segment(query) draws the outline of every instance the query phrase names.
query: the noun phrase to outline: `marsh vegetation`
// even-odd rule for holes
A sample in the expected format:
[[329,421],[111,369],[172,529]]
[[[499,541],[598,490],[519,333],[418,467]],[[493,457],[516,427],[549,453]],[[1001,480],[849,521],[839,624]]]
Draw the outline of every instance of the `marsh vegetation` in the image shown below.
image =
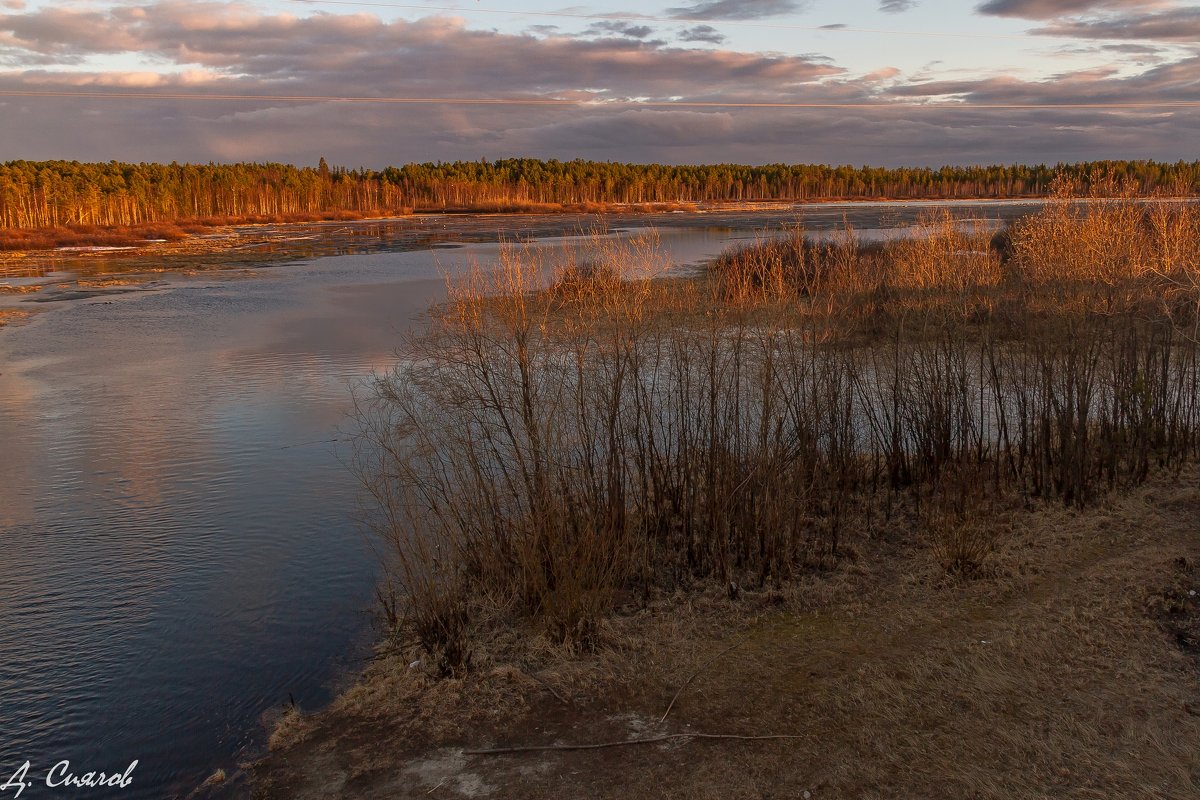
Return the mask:
[[1078,507],[1193,460],[1200,449],[1200,354],[1196,337],[1200,291],[1200,211],[1193,204],[1148,202],[1112,184],[1082,204],[1065,184],[1047,207],[996,235],[944,215],[927,218],[912,236],[867,246],[850,231],[816,240],[797,232],[728,251],[699,279],[666,275],[652,237],[597,243],[554,259],[530,248],[510,247],[494,271],[478,270],[455,287],[393,372],[375,379],[359,399],[362,425],[357,466],[373,499],[377,527],[387,544],[388,581],[381,595],[392,624],[412,634],[444,675],[471,669],[473,636],[483,627],[503,624],[577,648],[592,648],[615,604],[647,603],[664,593],[716,586],[729,593],[783,586],[795,576],[837,562],[845,541],[906,514],[946,571],[968,577],[985,572],[1002,511],[1050,502]]

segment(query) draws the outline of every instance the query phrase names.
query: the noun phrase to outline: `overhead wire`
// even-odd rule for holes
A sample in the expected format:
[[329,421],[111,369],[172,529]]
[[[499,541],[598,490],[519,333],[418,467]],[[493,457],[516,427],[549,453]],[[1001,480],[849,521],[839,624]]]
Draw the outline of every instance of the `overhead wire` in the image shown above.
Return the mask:
[[0,90],[0,97],[75,98],[200,101],[319,102],[360,104],[526,106],[561,106],[591,108],[613,107],[783,109],[830,109],[883,110],[903,109],[971,111],[976,110],[1056,110],[1073,109],[1096,110],[1139,110],[1200,108],[1200,100],[1158,100],[1134,102],[1063,102],[1029,103],[913,102],[901,101],[865,102],[832,102],[652,100],[631,98],[600,98],[434,97],[252,94],[226,93],[128,91],[42,90]]

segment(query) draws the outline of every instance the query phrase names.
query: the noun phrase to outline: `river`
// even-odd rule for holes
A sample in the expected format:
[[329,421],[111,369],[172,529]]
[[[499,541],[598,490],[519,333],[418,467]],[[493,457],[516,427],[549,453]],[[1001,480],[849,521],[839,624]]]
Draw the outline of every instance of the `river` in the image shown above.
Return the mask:
[[[387,369],[404,334],[444,292],[444,274],[495,262],[499,239],[526,238],[552,248],[585,224],[580,218],[521,218],[492,216],[306,226],[303,237],[272,230],[280,243],[256,261],[253,250],[233,267],[215,255],[191,257],[185,270],[120,253],[48,254],[0,264],[0,284],[50,284],[35,295],[0,295],[0,309],[34,309],[23,323],[0,328],[0,710],[0,783],[30,761],[28,798],[56,796],[41,781],[47,769],[67,758],[74,771],[122,772],[137,759],[129,788],[88,793],[130,799],[185,795],[218,766],[229,772],[263,748],[269,716],[287,703],[317,709],[364,663],[374,639],[371,601],[378,567],[367,535],[356,522],[357,488],[344,464],[351,386],[374,370]],[[670,261],[684,268],[701,264],[729,244],[797,220],[797,209],[766,212],[615,218],[614,232],[654,224]],[[805,207],[803,217],[810,231],[833,230],[845,219],[869,233],[905,226],[932,204],[846,204]],[[955,213],[993,222],[1030,211],[1029,203],[954,204]],[[134,291],[80,292],[76,280],[102,273],[139,278]]]

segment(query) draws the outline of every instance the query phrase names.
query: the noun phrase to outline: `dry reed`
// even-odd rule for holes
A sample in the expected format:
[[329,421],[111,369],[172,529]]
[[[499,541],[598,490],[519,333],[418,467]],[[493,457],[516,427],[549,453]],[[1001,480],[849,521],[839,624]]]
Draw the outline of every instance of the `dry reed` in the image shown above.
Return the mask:
[[969,575],[982,569],[996,537],[987,510],[997,503],[1054,500],[1077,505],[1195,458],[1200,448],[1199,364],[1195,325],[1198,208],[1126,197],[1075,203],[1063,196],[998,238],[944,216],[926,219],[914,237],[864,247],[851,233],[817,242],[797,233],[726,253],[703,280],[667,278],[654,239],[595,240],[589,253],[567,250],[556,260],[534,247],[508,247],[495,270],[476,269],[410,344],[395,371],[374,380],[360,396],[359,466],[387,543],[395,613],[447,673],[469,668],[471,629],[483,618],[533,622],[555,641],[588,647],[618,597],[714,582],[725,586],[777,584],[837,553],[850,525],[906,496],[921,504],[934,556],[950,571]]

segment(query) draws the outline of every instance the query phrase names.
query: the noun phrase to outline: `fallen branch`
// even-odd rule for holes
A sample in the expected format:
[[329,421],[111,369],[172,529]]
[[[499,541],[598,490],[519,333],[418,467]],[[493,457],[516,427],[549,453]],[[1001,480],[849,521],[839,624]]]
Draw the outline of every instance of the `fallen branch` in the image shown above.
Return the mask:
[[529,677],[539,684],[564,705],[573,706],[574,704],[562,695],[552,686],[546,681],[531,671],[526,670],[522,673]]
[[657,723],[661,725],[666,719],[680,695],[707,667],[723,656],[745,643],[749,636],[749,632],[741,637],[733,644],[710,658],[700,665],[685,681],[675,693],[664,713]]
[[528,746],[472,750],[464,750],[463,755],[497,755],[549,751],[569,751],[588,750],[657,743],[671,740],[682,739],[733,740],[747,741],[792,740],[806,738],[797,734],[753,735],[689,733],[677,733],[637,739],[598,743]]

